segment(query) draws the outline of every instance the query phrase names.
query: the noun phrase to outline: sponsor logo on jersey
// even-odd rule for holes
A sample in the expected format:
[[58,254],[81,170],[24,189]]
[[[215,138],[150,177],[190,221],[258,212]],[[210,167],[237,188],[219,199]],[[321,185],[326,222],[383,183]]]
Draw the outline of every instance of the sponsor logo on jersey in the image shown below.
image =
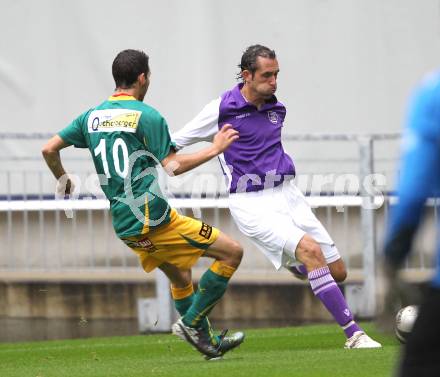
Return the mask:
[[123,240],[125,244],[131,248],[136,249],[142,249],[148,252],[149,253],[156,251],[156,247],[154,245],[148,237],[143,238],[145,239],[137,240],[138,241],[130,240],[126,240],[128,239]]
[[268,111],[267,114],[268,118],[271,123],[276,124],[278,123],[278,114],[274,111]]
[[126,109],[107,109],[103,110],[96,110],[92,111],[88,119],[88,133],[101,132],[113,132],[117,131],[135,133],[138,126],[139,120],[141,115],[141,111]]
[[199,235],[209,240],[211,236],[212,232],[212,227],[210,225],[203,223],[201,229],[199,233]]
[[243,114],[242,114],[235,116],[235,119],[241,119],[247,117],[248,117],[252,114],[250,113],[245,113]]

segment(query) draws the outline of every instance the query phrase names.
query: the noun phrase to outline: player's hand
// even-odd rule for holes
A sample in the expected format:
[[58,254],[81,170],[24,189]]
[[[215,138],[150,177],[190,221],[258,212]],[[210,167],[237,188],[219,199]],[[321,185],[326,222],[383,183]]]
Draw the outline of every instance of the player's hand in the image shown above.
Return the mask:
[[213,142],[213,146],[219,154],[226,150],[230,145],[233,142],[239,138],[239,133],[237,130],[233,129],[231,124],[225,124],[221,129],[214,137]]
[[75,190],[75,186],[72,179],[66,174],[65,174],[57,180],[56,191],[56,196],[58,197],[65,198],[66,196],[70,196]]

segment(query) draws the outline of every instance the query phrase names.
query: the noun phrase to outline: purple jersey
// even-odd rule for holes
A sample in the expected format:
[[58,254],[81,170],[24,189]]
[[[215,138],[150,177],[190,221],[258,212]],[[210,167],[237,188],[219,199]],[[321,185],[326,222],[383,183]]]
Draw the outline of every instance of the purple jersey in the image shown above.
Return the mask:
[[257,191],[277,186],[295,175],[295,169],[292,160],[284,151],[281,141],[281,132],[286,112],[285,107],[274,97],[259,109],[245,100],[240,91],[242,84],[240,84],[210,103],[190,122],[182,129],[171,136],[179,149],[200,141],[212,141],[213,137],[224,124],[229,123],[239,132],[239,138],[219,158],[231,193]]

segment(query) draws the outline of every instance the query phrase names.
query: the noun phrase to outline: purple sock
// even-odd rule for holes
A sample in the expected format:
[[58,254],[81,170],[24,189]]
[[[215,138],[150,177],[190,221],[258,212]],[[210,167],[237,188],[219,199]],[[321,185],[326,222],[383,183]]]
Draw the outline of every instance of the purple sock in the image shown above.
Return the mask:
[[355,322],[352,314],[348,307],[344,297],[342,293],[331,275],[329,268],[325,266],[312,271],[307,275],[313,292],[321,301],[344,331],[348,339],[357,331],[363,331]]

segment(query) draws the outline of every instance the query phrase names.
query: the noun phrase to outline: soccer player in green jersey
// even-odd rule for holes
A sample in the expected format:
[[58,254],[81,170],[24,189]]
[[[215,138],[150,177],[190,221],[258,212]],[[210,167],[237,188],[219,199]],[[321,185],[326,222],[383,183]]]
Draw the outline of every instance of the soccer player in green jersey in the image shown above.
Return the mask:
[[[192,218],[182,216],[169,206],[158,185],[156,165],[161,164],[169,175],[178,175],[194,168],[223,152],[238,138],[238,133],[229,126],[223,127],[215,137],[212,145],[193,154],[176,154],[165,119],[153,108],[143,103],[150,81],[149,57],[143,51],[125,50],[117,55],[113,62],[112,71],[116,86],[115,93],[103,103],[81,114],[70,124],[47,142],[42,151],[45,160],[57,180],[68,177],[61,162],[60,150],[72,145],[90,150],[102,189],[110,202],[113,226],[118,237],[137,253],[145,271],[149,272],[157,267],[163,271],[171,281],[171,290],[176,308],[182,316],[172,327],[173,333],[190,343],[208,358],[217,358],[244,341],[244,334],[239,332],[230,337],[213,335],[207,318],[208,314],[223,295],[230,279],[240,263],[243,251],[239,244],[217,229]],[[191,268],[201,256],[210,257],[216,260],[200,279],[198,292],[194,292],[191,276]],[[68,195],[73,191],[73,181],[67,178],[64,192]]]

